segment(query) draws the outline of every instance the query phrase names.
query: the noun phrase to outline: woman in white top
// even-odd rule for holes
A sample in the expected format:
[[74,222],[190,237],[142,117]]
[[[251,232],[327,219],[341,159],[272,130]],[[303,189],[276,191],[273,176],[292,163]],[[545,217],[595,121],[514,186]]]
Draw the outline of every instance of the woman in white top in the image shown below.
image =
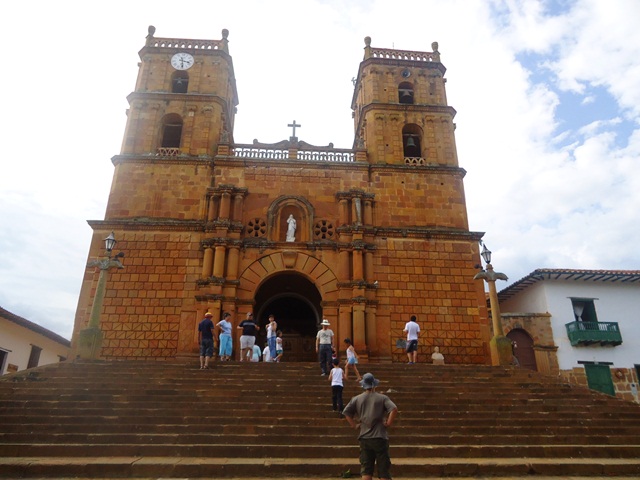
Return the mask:
[[277,355],[276,350],[276,341],[277,323],[275,322],[275,318],[273,314],[268,316],[269,322],[267,325],[267,339],[270,355],[270,357],[274,362]]

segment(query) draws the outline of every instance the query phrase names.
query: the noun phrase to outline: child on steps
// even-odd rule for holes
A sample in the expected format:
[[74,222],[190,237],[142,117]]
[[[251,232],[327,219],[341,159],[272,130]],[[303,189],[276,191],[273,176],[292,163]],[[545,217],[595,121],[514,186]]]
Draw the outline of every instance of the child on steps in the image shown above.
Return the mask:
[[344,342],[348,347],[346,351],[347,358],[345,364],[345,373],[344,378],[348,380],[349,369],[350,365],[352,367],[357,377],[357,381],[360,381],[362,377],[360,375],[356,365],[358,362],[358,356],[353,345],[351,340],[345,337]]

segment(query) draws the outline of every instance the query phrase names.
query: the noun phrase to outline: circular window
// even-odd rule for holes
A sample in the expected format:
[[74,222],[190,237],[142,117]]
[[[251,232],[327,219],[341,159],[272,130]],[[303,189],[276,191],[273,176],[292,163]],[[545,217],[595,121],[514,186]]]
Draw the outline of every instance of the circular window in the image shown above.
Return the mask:
[[247,227],[247,235],[254,237],[262,237],[266,236],[267,229],[266,222],[262,219],[258,218],[254,218],[248,222]]
[[326,220],[319,220],[314,227],[314,238],[322,240],[330,240],[334,238],[335,233],[334,229],[333,224]]

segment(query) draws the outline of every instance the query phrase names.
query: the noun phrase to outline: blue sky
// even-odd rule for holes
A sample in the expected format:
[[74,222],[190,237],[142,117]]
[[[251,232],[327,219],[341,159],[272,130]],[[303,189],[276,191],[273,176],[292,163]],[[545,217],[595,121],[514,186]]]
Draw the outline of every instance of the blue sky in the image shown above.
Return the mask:
[[114,1],[99,7],[82,1],[40,1],[12,3],[10,14],[0,17],[0,39],[11,51],[10,75],[0,76],[3,113],[0,195],[0,306],[69,338],[92,233],[86,220],[103,218],[114,168],[109,159],[119,153],[126,120],[127,96],[135,87],[139,49],[143,47],[148,25],[155,25],[157,37],[220,39],[222,29],[227,28],[240,97],[234,135],[237,143],[276,142],[289,137],[292,119],[303,125],[296,132],[301,141],[350,149],[354,135],[350,103],[365,36],[370,36],[374,47],[431,51],[431,42],[438,41],[447,79],[448,103],[456,109],[456,138],[460,166],[466,170],[465,189],[471,230],[485,232],[485,242],[493,252],[493,267],[511,277],[501,288],[539,268],[640,269],[638,210],[640,206],[640,28],[640,2],[634,0],[535,1],[531,0],[424,0],[390,1],[287,0],[187,1]]

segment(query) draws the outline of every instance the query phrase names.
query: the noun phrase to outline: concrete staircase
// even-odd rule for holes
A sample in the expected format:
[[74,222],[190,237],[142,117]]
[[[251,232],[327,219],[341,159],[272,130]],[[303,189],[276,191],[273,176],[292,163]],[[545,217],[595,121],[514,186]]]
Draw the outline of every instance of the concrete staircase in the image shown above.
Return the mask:
[[[359,477],[357,434],[331,408],[330,386],[315,363],[215,363],[210,370],[199,370],[196,359],[189,364],[182,362],[69,362],[0,377],[0,478],[256,478],[275,477],[302,478]],[[413,478],[555,477],[640,476],[640,406],[583,388],[573,387],[524,369],[479,366],[380,364],[360,365],[360,373],[371,372],[382,381],[377,390],[388,394],[400,408],[397,424],[390,430],[394,478]],[[345,401],[362,390],[352,377],[345,387]]]

